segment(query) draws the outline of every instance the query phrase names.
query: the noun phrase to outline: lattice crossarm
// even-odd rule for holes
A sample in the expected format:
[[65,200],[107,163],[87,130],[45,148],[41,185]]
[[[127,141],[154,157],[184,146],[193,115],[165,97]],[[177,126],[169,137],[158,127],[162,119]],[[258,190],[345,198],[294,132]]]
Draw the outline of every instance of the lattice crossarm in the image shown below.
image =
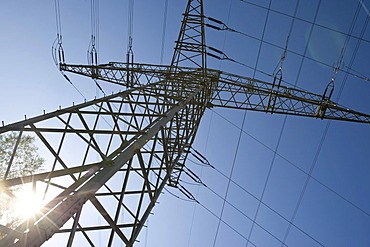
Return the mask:
[[[161,65],[139,64],[133,64],[129,67],[126,67],[126,64],[122,63],[111,62],[107,64],[93,65],[85,65],[63,64],[60,65],[60,71],[68,72],[104,81],[118,85],[127,87],[129,83],[127,82],[128,74],[132,75],[132,79],[134,83],[134,86],[144,85],[162,80],[169,77],[169,67]],[[183,68],[184,71],[188,72],[191,70],[188,68]],[[70,80],[65,74],[65,77],[69,82]]]
[[[68,72],[104,81],[122,86],[127,86],[127,72],[134,74],[134,81],[137,86],[147,85],[148,84],[166,80],[171,81],[183,81],[187,78],[198,78],[205,78],[214,81],[218,81],[219,71],[210,69],[204,71],[200,68],[178,67],[174,71],[170,72],[170,66],[151,64],[146,64],[134,63],[131,67],[127,68],[125,63],[111,62],[107,64],[91,65],[60,64],[61,71]],[[66,76],[65,74],[66,80],[71,80]]]
[[370,123],[370,114],[361,113],[339,105],[320,95],[299,89],[270,83],[245,77],[223,73],[220,78],[217,88],[210,102],[209,107],[220,107],[240,109],[282,114],[296,115],[324,119],[330,119],[355,122]]
[[[130,141],[117,150],[119,154],[111,156],[111,165],[102,167],[91,172],[87,172],[88,176],[83,181],[77,180],[72,186],[71,190],[62,196],[58,196],[53,202],[55,201],[48,212],[46,217],[40,218],[35,225],[30,226],[23,238],[19,239],[15,246],[22,246],[26,244],[28,246],[39,246],[60,229],[71,217],[77,213],[88,200],[99,210],[109,224],[113,227],[117,223],[103,210],[105,210],[95,197],[98,190],[106,184],[109,179],[119,171],[135,156],[139,156],[139,160],[141,167],[144,188],[141,197],[146,193],[150,195],[151,199],[148,206],[146,205],[144,214],[140,213],[141,205],[138,207],[132,229],[132,236],[126,237],[117,226],[114,230],[119,237],[125,242],[127,246],[131,246],[147,218],[151,209],[154,205],[156,200],[169,178],[173,168],[170,163],[166,164],[168,172],[163,176],[158,175],[158,180],[155,191],[148,179],[148,175],[145,168],[146,164],[143,158],[143,154],[146,150],[145,146],[164,129],[176,118],[186,107],[197,96],[203,88],[199,86],[192,91],[186,94],[184,98],[176,104],[166,106],[166,111],[164,116],[158,117],[140,132],[129,140]],[[176,136],[186,135],[188,133],[181,133],[182,126],[178,125],[170,128],[180,132]],[[14,243],[14,238],[10,238],[6,239],[7,243]],[[54,227],[48,227],[51,223]],[[23,228],[21,232],[25,232]],[[40,178],[45,175],[40,175]],[[137,170],[132,172],[139,172]]]

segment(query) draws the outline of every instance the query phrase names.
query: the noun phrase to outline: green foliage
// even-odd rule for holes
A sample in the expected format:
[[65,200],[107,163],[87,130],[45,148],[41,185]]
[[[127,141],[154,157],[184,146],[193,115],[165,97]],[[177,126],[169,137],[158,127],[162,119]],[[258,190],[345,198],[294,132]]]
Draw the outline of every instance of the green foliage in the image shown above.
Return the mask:
[[[27,175],[31,175],[41,170],[45,161],[38,153],[38,149],[34,142],[35,142],[35,138],[28,135],[23,135],[19,138],[19,133],[11,132],[6,134],[0,135],[0,180],[13,178]],[[15,199],[8,196],[7,194],[0,191],[0,223],[5,225],[10,228],[14,229],[23,219],[19,219],[13,214]],[[15,186],[17,187],[7,188],[13,194],[23,186]],[[0,232],[0,239],[6,236]],[[10,167],[11,156],[13,160]],[[8,174],[6,176],[6,170],[9,170]],[[16,144],[19,139],[18,147]]]
[[16,145],[19,134],[14,132],[4,135],[0,135],[0,177],[3,179],[14,151],[14,156],[13,161],[8,174],[6,178],[12,178],[26,175],[30,175],[41,169],[45,161],[38,153],[38,149],[34,143],[35,139],[34,137],[27,135],[22,135],[20,139],[18,147],[14,150]]

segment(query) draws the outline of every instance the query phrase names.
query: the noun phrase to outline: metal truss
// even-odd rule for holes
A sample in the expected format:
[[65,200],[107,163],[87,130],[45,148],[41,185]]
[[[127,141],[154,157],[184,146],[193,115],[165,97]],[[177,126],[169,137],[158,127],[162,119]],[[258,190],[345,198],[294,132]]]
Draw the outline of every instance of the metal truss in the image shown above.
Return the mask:
[[[125,86],[127,90],[85,103],[0,128],[0,133],[16,132],[19,140],[24,133],[34,136],[38,145],[51,155],[53,161],[44,168],[47,172],[15,178],[7,176],[15,167],[11,159],[8,163],[7,171],[0,185],[8,195],[12,196],[12,187],[26,183],[32,183],[34,191],[41,190],[45,197],[51,199],[36,216],[24,222],[14,229],[2,226],[0,230],[5,237],[0,241],[0,246],[39,246],[55,234],[68,234],[67,246],[71,246],[75,239],[75,234],[81,234],[86,243],[94,246],[92,232],[96,231],[105,232],[108,246],[112,246],[115,241],[123,242],[127,246],[133,246],[139,233],[166,184],[176,187],[202,116],[212,94],[212,84],[205,76],[205,57],[203,9],[203,2],[189,0],[171,66],[166,67],[115,63],[96,66],[76,66],[60,64],[60,69],[82,74],[88,73],[90,77]],[[194,68],[183,73],[177,66],[189,62]],[[102,224],[91,223],[90,215],[100,215]],[[194,42],[196,50],[184,44],[189,41]],[[17,144],[14,145],[12,157],[17,155]]]
[[355,122],[370,123],[370,115],[358,112],[337,104],[324,95],[315,94],[307,91],[274,83],[270,83],[246,77],[230,74],[231,73],[219,72],[219,81],[214,95],[212,96],[209,107],[221,107],[259,111],[263,112],[310,117],[324,119],[330,119]]
[[[206,103],[208,107],[222,107],[267,112],[272,113],[294,115],[325,119],[332,119],[346,121],[368,123],[370,122],[370,115],[355,111],[334,102],[325,96],[309,92],[304,90],[286,86],[279,83],[272,83],[211,69],[205,71],[205,79],[211,83],[212,90],[213,94],[208,102]],[[125,86],[127,85],[126,77],[127,73],[132,73],[139,85],[150,81],[157,76],[161,78],[175,78],[178,76],[186,76],[190,78],[192,74],[199,74],[199,69],[186,67],[177,67],[176,73],[170,71],[170,66],[142,64],[134,64],[130,71],[121,63],[110,63],[110,64],[95,66],[71,65],[61,65],[61,68],[66,71],[90,77],[94,75],[97,79]]]
[[[11,131],[18,133],[19,138],[25,132],[33,133],[38,141],[52,154],[54,160],[48,167],[48,172],[20,178],[5,178],[0,186],[7,188],[29,182],[33,182],[35,188],[46,188],[40,184],[47,184],[46,196],[56,190],[61,192],[45,206],[40,214],[20,225],[0,242],[0,246],[10,246],[16,241],[15,246],[38,246],[56,233],[69,233],[68,247],[72,243],[75,234],[81,231],[87,242],[91,243],[88,231],[109,229],[108,247],[112,244],[114,237],[118,238],[128,246],[132,246],[162,190],[166,184],[176,186],[180,174],[189,149],[193,141],[202,115],[205,109],[205,103],[211,92],[202,82],[203,80],[199,73],[172,81],[159,81],[140,87],[24,121],[1,128],[0,133]],[[88,210],[82,210],[82,206],[89,201],[90,206],[105,220],[105,224],[97,225],[83,224],[92,212]],[[81,164],[68,162],[71,149],[66,146],[71,144],[85,151],[73,153],[74,160],[81,160]],[[73,217],[67,227],[61,227]],[[12,163],[8,163],[8,170],[12,170]],[[97,160],[89,162],[93,156]]]
[[[369,123],[369,115],[350,110],[331,101],[329,97],[282,85],[275,80],[271,83],[231,74],[216,70],[207,69],[203,6],[203,0],[189,0],[184,16],[172,61],[169,66],[132,63],[112,63],[97,65],[83,65],[59,64],[62,71],[78,74],[122,86],[124,91],[117,93],[0,128],[0,135],[12,132],[17,134],[19,141],[24,134],[33,136],[42,152],[49,155],[48,162],[41,173],[20,177],[9,176],[16,167],[12,158],[7,162],[6,172],[0,183],[5,193],[12,197],[12,188],[27,183],[32,184],[35,191],[41,191],[48,202],[37,215],[21,224],[14,229],[4,226],[0,226],[0,232],[5,236],[0,242],[0,246],[39,246],[55,234],[65,234],[68,239],[67,246],[72,246],[78,234],[84,241],[83,245],[94,245],[94,232],[98,231],[103,234],[107,247],[121,241],[127,246],[133,246],[140,232],[165,185],[176,187],[183,171],[188,154],[195,137],[202,116],[207,107],[223,107],[320,118]],[[16,158],[18,142],[16,142],[11,156]],[[91,214],[100,218],[99,223],[91,219]]]

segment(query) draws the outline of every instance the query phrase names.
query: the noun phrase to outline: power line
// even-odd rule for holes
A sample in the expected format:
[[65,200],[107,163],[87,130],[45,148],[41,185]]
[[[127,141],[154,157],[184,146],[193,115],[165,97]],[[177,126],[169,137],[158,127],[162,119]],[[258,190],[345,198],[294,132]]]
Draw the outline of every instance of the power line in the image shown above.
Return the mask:
[[[166,188],[164,186],[164,188],[168,193],[174,197],[183,201],[190,202],[195,202],[207,211],[214,216],[220,221],[222,222],[232,230],[240,236],[246,240],[247,240],[245,236],[229,224],[220,217],[218,216],[203,204],[197,200],[191,199],[185,199],[178,196],[171,192]],[[250,243],[256,247],[258,247],[252,242]],[[222,197],[215,192],[221,199]],[[157,175],[158,175],[154,170],[153,172]],[[163,179],[161,178],[160,178],[161,180]],[[271,233],[270,234],[273,236]],[[181,187],[183,187],[182,185]]]
[[[227,196],[228,196],[229,189],[235,165],[238,152],[240,145],[242,135],[242,131],[240,131],[237,143],[237,145],[234,156],[230,173],[230,175],[228,178],[228,180],[225,195],[223,198],[221,197],[223,200],[223,202],[220,215],[220,219],[222,218],[225,206]],[[213,246],[215,246],[217,238],[219,232],[220,224],[221,221],[219,220],[216,231],[216,234],[214,239]],[[243,121],[242,122],[241,129],[243,129],[245,123],[246,115],[247,111],[244,111]]]
[[[133,19],[134,13],[134,0],[129,0],[128,7],[128,39],[126,56],[126,60],[127,66],[128,66],[133,64],[134,56],[132,48],[133,46],[133,25],[134,17]],[[129,75],[129,73],[127,73],[127,82],[132,84],[132,76]]]
[[[283,47],[279,45],[262,39],[249,34],[244,33],[229,27],[225,24],[223,22],[211,17],[206,17],[207,19],[220,25],[221,25],[221,27],[206,23],[205,25],[210,28],[212,28],[221,31],[227,31],[236,33],[252,39],[282,50],[301,57],[332,69],[336,68],[332,65],[306,55],[306,51],[304,54],[291,50],[286,47]],[[370,78],[365,76],[359,72],[352,70],[353,72],[339,68],[339,71],[350,74],[352,76],[362,80],[369,81],[370,81]],[[224,60],[229,60],[229,61],[238,63],[238,64],[246,67],[251,69],[255,69],[253,67],[239,62],[232,59],[224,58],[219,58],[217,59]],[[272,76],[260,70],[256,70],[259,72],[266,75],[270,76]],[[308,22],[314,26],[315,23],[312,22]],[[293,20],[298,19],[291,16]]]
[[97,50],[98,40],[97,40],[99,29],[99,4],[98,0],[91,0],[90,7],[90,14],[91,36],[89,46],[88,45],[87,58],[88,64],[93,65],[97,65],[98,63],[98,55]]
[[[270,206],[264,202],[259,199],[259,198],[249,191],[242,186],[237,182],[231,178],[230,177],[230,181],[244,192],[251,196],[252,197],[274,213],[283,219],[287,222],[290,223],[290,221],[281,214],[274,209]],[[320,242],[311,236],[306,232],[300,228],[296,225],[292,223],[293,226],[298,230],[317,243],[321,245],[322,245]],[[229,179],[229,177],[221,171],[214,166],[210,165],[206,165],[211,168],[224,177],[228,179]],[[208,189],[215,193],[221,198],[223,198],[219,195],[213,190],[208,186],[204,186]],[[253,219],[247,216],[247,218],[253,221]],[[229,204],[229,203],[227,200],[226,202]],[[260,226],[261,225],[258,225],[262,228],[264,228]],[[238,211],[240,210],[238,209],[237,209]],[[266,232],[268,232],[267,229]]]
[[[223,202],[223,206],[222,211],[220,215],[220,220],[219,220],[215,236],[213,245],[215,245],[216,242],[220,224],[221,217],[222,219],[223,210],[225,203],[225,202],[227,195],[228,192],[226,192],[225,195],[225,199]],[[230,0],[230,2],[227,17],[226,22],[228,23],[230,19],[232,6],[233,6],[233,0]],[[224,49],[226,44],[227,34],[226,32],[223,38],[222,49],[223,51]],[[223,59],[219,59],[220,61],[219,65],[219,69],[221,69]],[[208,130],[207,137],[207,143],[208,141],[209,136],[210,132],[210,125]],[[211,113],[211,124],[212,122],[213,114],[213,110]],[[236,155],[239,144],[237,147],[235,154]],[[232,169],[233,171],[234,163],[236,162],[233,162]],[[230,183],[230,180],[228,180],[228,187]],[[207,26],[207,24],[204,25]],[[240,128],[243,129],[243,128],[244,127]],[[224,52],[223,54],[225,55]],[[202,169],[203,171],[203,166]],[[232,170],[231,173],[232,175]],[[231,180],[231,175],[230,178]],[[205,18],[207,18],[206,16]],[[232,61],[231,59],[230,61]],[[240,139],[240,136],[239,137]],[[228,188],[227,189],[228,191]]]
[[363,0],[358,0],[360,3],[362,7],[368,16],[370,16],[370,11],[369,10],[364,3]]
[[[277,10],[271,9],[270,10],[270,11],[278,14],[283,15],[287,17],[293,18],[300,21],[304,22],[308,24],[323,28],[337,33],[340,34],[347,36],[348,34],[339,30],[320,24],[315,22],[316,21],[311,21],[295,16],[290,15],[286,13]],[[253,6],[267,10],[269,8],[246,0],[240,0],[240,1]],[[351,38],[353,38],[370,44],[370,40],[365,39],[362,37],[361,36],[359,37],[352,35],[348,36]],[[361,1],[363,0],[358,0]]]
[[[295,168],[299,171],[306,175],[310,175],[300,167],[292,162],[287,158],[282,155],[278,152],[271,148],[267,145],[249,133],[244,130],[243,129],[243,134],[247,135],[248,136],[265,148],[273,153],[276,153],[276,155],[285,161],[290,165]],[[346,198],[323,183],[314,177],[312,175],[311,178],[313,180],[325,188],[329,191],[336,195],[343,200],[361,212],[369,217],[370,217],[370,213],[361,208]],[[210,110],[214,112],[214,113],[230,124],[234,127],[238,129],[240,129],[239,127],[228,119],[223,116],[212,109]],[[197,163],[190,159],[188,160],[192,162]],[[196,163],[199,165],[201,164]]]
[[161,49],[160,60],[160,64],[163,64],[164,51],[165,41],[166,32],[167,20],[168,4],[168,0],[165,0],[164,15],[162,29],[162,38]]
[[[208,126],[206,139],[205,144],[205,153],[206,155],[207,151],[209,140],[210,133],[212,122],[213,116],[213,112],[211,112],[211,114]],[[190,224],[190,228],[188,240],[188,246],[190,246],[190,241],[193,230],[194,221],[195,217],[195,213],[197,206],[197,204],[195,204],[193,209],[191,225]],[[200,170],[200,174],[199,177],[202,178],[203,174],[203,169],[205,165],[203,165],[199,163],[200,166],[202,166]],[[196,196],[197,198],[199,195],[200,187],[200,186],[197,187]],[[190,160],[188,155],[187,160]],[[195,162],[193,161],[192,161],[190,162]]]
[[[329,121],[326,125],[324,132],[321,139],[313,161],[301,192],[299,198],[292,215],[290,222],[293,222],[297,214],[307,188],[310,179],[311,179],[313,171],[317,163],[318,158],[320,154],[321,150],[329,129],[331,121]],[[345,43],[341,51],[340,57],[338,63],[340,63],[343,58],[346,49],[352,32],[356,21],[358,17],[360,8],[360,2],[357,9],[357,10],[352,20],[352,23]],[[347,80],[349,74],[346,74],[344,78],[338,95],[336,101],[338,101],[341,95]],[[349,67],[351,67],[357,54],[359,45],[361,41],[358,40],[356,48],[352,56]],[[361,35],[364,35],[369,20],[369,16],[367,16],[365,23],[363,27]],[[290,223],[284,237],[283,242],[285,242],[290,232],[291,225]],[[332,81],[335,79],[333,77]]]
[[[276,146],[273,155],[269,168],[267,175],[262,192],[257,208],[254,218],[255,221],[257,217],[260,209],[261,203],[265,194],[266,190],[272,170],[274,166],[277,151],[280,145],[280,143],[282,138],[286,123],[287,119],[287,116],[285,116],[282,127],[281,128]],[[287,37],[285,49],[281,59],[278,66],[279,66],[278,73],[280,73],[280,79],[282,79],[282,69],[283,63],[285,59],[286,54],[285,54],[288,47],[288,45],[291,33],[293,28],[294,22],[295,19],[292,19],[292,20],[289,31]],[[294,15],[296,15],[298,8],[299,4],[299,0],[297,0],[295,8]],[[252,227],[250,233],[251,234],[254,224],[252,224]],[[284,242],[282,242],[282,245],[284,245]]]
[[[273,151],[275,155],[273,156],[278,155],[277,151],[277,147],[276,146],[275,150],[271,150]],[[239,141],[240,139],[240,137],[243,131],[244,134],[243,128],[244,127],[240,128],[241,132],[240,130]],[[224,203],[225,205],[225,202],[228,203],[226,199],[227,196],[226,195],[224,199],[223,197]],[[220,217],[219,216],[220,221],[225,222],[222,219],[222,213]],[[257,61],[255,70],[256,72],[257,67],[258,61]],[[229,181],[229,185],[230,183],[232,174],[229,178],[230,179]],[[244,124],[245,116],[244,116],[243,120],[243,124]],[[280,140],[281,136],[280,135],[278,143],[280,142]],[[258,201],[262,202],[262,198]],[[311,178],[311,174],[309,174],[310,179]],[[236,156],[236,155],[235,153],[234,160]],[[268,180],[267,178],[266,182],[267,184],[267,180]],[[247,240],[249,241],[249,237]],[[282,128],[281,133],[283,130]],[[284,124],[285,126],[285,121]],[[239,148],[239,143],[238,146]],[[348,69],[350,69],[349,67]],[[216,239],[215,240],[216,242]]]
[[[283,219],[289,223],[289,220],[285,218],[285,217],[265,203],[252,193],[247,190],[229,176],[228,176],[215,167],[211,165],[208,161],[209,160],[205,160],[204,162],[203,160],[203,165],[211,168],[227,179],[252,197],[259,202]],[[204,186],[218,197],[223,200],[229,205],[243,215],[244,217],[253,222],[253,219],[247,215],[238,208],[207,185],[203,184]],[[300,228],[298,226],[294,225],[296,228],[308,237],[314,241],[322,246],[322,244],[317,240],[311,236],[306,232]],[[255,222],[258,226],[270,235],[281,243],[283,242],[264,227],[260,224],[256,222]],[[195,149],[194,152],[198,153]],[[192,151],[191,154],[195,155]]]
[[[215,246],[219,232],[221,221],[223,214],[225,206],[226,200],[228,193],[230,185],[230,181],[232,177],[234,168],[235,167],[236,159],[238,152],[242,135],[242,131],[240,131],[234,156],[230,173],[230,176],[229,176],[225,194],[223,201],[220,215],[216,230],[216,232],[213,243],[213,246]],[[227,20],[228,21],[230,17],[231,13],[232,1],[230,1],[229,10]],[[246,110],[244,113],[241,129],[243,129],[246,117]],[[226,34],[224,38],[223,46],[224,48],[226,41]],[[214,49],[213,50],[217,52],[219,50]],[[224,52],[223,55],[225,56]],[[233,60],[228,59],[231,61]],[[220,59],[221,61],[223,60],[221,59]],[[221,63],[220,66],[221,68]]]
[[[98,64],[98,48],[99,26],[99,0],[91,0],[90,19],[91,17],[91,38],[87,52],[88,64],[93,65],[93,66]],[[92,78],[95,84],[97,89],[101,91],[106,96],[105,92],[98,82],[97,78]]]
[[55,64],[58,65],[59,65],[59,63],[65,63],[64,52],[62,45],[62,33],[61,16],[60,5],[59,0],[55,0],[54,2],[56,21],[56,28],[57,36],[52,46],[52,56]]
[[[271,4],[272,4],[272,0],[270,0],[269,3],[269,8],[268,8],[266,16],[265,21],[261,38],[263,41],[265,34],[266,30],[269,16],[270,12]],[[251,227],[247,238],[246,247],[248,247],[253,230],[255,223],[256,218],[258,213],[258,209],[252,222],[252,226]],[[262,42],[260,42],[259,49],[258,48],[258,53],[255,65],[255,68],[257,68],[262,48]],[[254,78],[255,78],[256,70],[254,70],[253,77]],[[244,119],[246,115],[244,113]]]
[[[273,234],[260,224],[247,215],[242,211],[235,206],[230,202],[227,200],[225,200],[225,202],[238,212],[244,216],[246,218],[251,221],[262,229],[275,239],[286,246],[280,239]],[[207,186],[205,187],[217,196],[223,200],[225,199],[214,190]],[[226,176],[224,177],[227,177],[231,182],[231,178]],[[244,238],[247,240],[247,239],[245,236]],[[233,183],[235,183],[234,180]]]
[[[276,72],[278,69],[281,74],[282,67],[287,55],[287,51],[291,35],[295,21],[295,18],[293,18],[291,22],[287,37],[285,45],[284,50],[279,63],[275,69],[274,71],[274,75],[276,75]],[[294,16],[296,16],[299,4],[299,0],[297,0],[294,12]],[[281,76],[282,78],[282,75]]]
[[133,19],[134,11],[134,0],[129,0],[128,13],[128,39],[127,52],[132,51],[133,33],[133,25],[134,17]]
[[[247,239],[243,234],[238,231],[225,221],[221,218],[218,216],[204,205],[199,202],[198,203],[199,205],[215,217],[220,221],[222,222],[232,230],[244,239],[247,240]],[[257,247],[257,245],[250,241],[250,242],[253,246]]]

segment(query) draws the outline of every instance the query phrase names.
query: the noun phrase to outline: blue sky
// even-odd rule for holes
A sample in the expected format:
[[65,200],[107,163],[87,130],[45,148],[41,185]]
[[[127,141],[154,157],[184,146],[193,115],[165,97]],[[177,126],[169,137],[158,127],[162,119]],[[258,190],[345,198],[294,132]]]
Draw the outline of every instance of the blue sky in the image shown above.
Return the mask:
[[[250,242],[258,246],[281,246],[281,241],[290,246],[370,246],[370,165],[370,130],[368,125],[312,119],[224,109],[211,109],[204,114],[194,146],[200,152],[220,171],[197,165],[189,160],[188,167],[197,174],[208,187],[188,184],[191,180],[183,175],[183,184],[203,206],[181,200],[165,191],[138,239],[138,246],[253,246],[244,239],[250,237]],[[288,44],[288,53],[283,65],[283,77],[285,81],[321,95],[333,75],[333,65],[337,62],[344,46],[343,66],[336,78],[333,99],[350,108],[370,114],[370,82],[358,77],[370,77],[368,58],[370,54],[370,26],[365,22],[369,16],[370,1],[345,0],[299,1],[294,23]],[[60,75],[51,57],[51,46],[56,36],[54,1],[0,1],[0,81],[1,85],[0,120],[9,123],[40,114],[83,101],[83,97]],[[221,50],[231,58],[258,70],[254,70],[228,61],[208,60],[209,67],[272,82],[271,75],[279,61],[285,47],[297,0],[272,1],[205,0],[205,15],[222,21],[232,28],[244,34],[206,29],[207,45]],[[165,1],[135,0],[133,47],[136,62],[160,64]],[[111,61],[124,61],[127,44],[127,1],[100,1],[99,62],[104,63]],[[90,39],[90,1],[69,1],[60,1],[63,41],[67,63],[86,64],[86,53]],[[186,1],[169,1],[163,61],[169,65]],[[92,81],[87,78],[70,75],[71,80],[88,100],[101,95]],[[55,246],[55,241],[63,242],[63,237],[58,237],[47,242],[46,246]],[[119,88],[102,83],[104,90],[110,92]],[[171,193],[185,199],[177,190],[169,189]],[[357,76],[346,74],[349,66]],[[97,242],[103,243],[104,237],[96,235]],[[345,45],[350,29],[353,35]],[[232,182],[227,179],[231,174]],[[363,29],[363,38],[359,40]]]

